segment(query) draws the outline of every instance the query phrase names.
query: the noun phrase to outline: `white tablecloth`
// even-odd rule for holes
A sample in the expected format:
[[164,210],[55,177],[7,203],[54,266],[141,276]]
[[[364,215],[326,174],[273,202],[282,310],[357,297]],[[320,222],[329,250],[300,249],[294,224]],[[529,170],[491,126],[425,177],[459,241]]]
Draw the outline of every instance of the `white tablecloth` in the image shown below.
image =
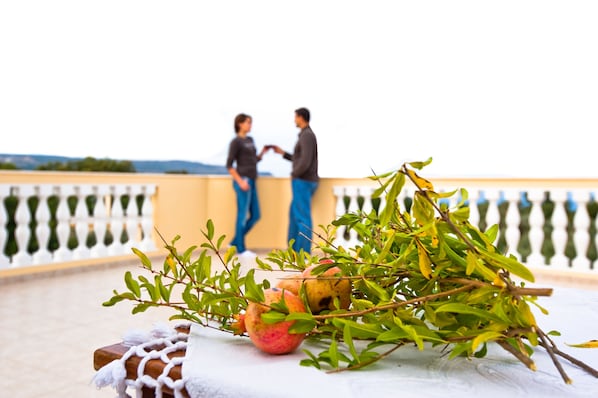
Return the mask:
[[[186,387],[192,398],[271,398],[340,397],[344,398],[363,397],[447,397],[451,396],[484,398],[543,397],[598,397],[598,380],[565,360],[561,359],[564,369],[573,381],[572,385],[565,384],[549,357],[540,347],[532,357],[539,369],[534,373],[494,343],[490,345],[486,358],[468,360],[463,358],[447,359],[437,349],[429,347],[422,351],[410,346],[400,348],[379,363],[358,371],[329,374],[319,370],[300,366],[299,361],[306,356],[300,349],[307,348],[317,353],[318,349],[306,342],[292,355],[274,356],[262,353],[248,339],[193,325],[189,338],[186,359],[183,364],[182,375],[187,381]],[[560,349],[598,369],[598,349],[570,348],[565,343],[579,343],[598,338],[598,291],[577,290],[566,288],[554,288],[554,296],[541,298],[539,302],[550,311],[548,316],[535,311],[539,326],[546,332],[555,329],[561,332],[563,336],[553,338]]]

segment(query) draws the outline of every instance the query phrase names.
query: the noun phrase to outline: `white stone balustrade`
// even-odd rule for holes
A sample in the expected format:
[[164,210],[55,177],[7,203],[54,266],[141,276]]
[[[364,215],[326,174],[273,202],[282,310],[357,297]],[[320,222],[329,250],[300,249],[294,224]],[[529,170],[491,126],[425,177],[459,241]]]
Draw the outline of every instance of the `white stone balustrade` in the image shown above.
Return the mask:
[[[527,189],[522,187],[446,187],[435,186],[438,192],[452,191],[456,188],[466,188],[468,195],[468,204],[470,208],[470,222],[478,227],[483,224],[486,228],[499,223],[505,242],[505,251],[516,256],[519,260],[532,267],[548,267],[559,270],[574,270],[598,272],[598,265],[594,265],[597,256],[596,235],[592,236],[591,226],[594,222],[588,209],[588,204],[594,201],[594,191],[590,189],[567,189],[555,187],[535,187]],[[345,213],[372,209],[371,188],[355,186],[335,186],[333,192],[337,202],[336,211],[337,216]],[[352,233],[346,233],[337,233],[335,244],[349,249],[359,243],[358,238]],[[553,203],[554,210],[547,220],[542,206],[548,201]],[[413,192],[405,190],[398,199],[402,210],[405,197],[413,197]],[[460,199],[458,192],[449,202],[449,206],[455,206]],[[362,208],[356,209],[355,204],[359,200],[364,202]],[[528,229],[523,228],[524,217],[527,221]],[[545,249],[547,244],[552,246],[553,251]],[[594,259],[590,258],[593,246]],[[527,244],[521,242],[525,236]],[[527,250],[522,250],[520,246],[526,246]],[[526,252],[524,256],[519,250]],[[483,206],[486,210],[481,212]]]
[[[156,250],[154,236],[154,214],[164,214],[164,208],[160,207],[161,197],[156,196],[158,186],[152,182],[118,184],[110,183],[71,184],[0,183],[0,270],[21,267],[35,267],[39,265],[110,257],[131,254],[131,248],[135,247],[145,252]],[[470,207],[470,222],[477,227],[500,224],[499,247],[530,266],[551,268],[557,270],[575,270],[597,272],[598,241],[594,211],[598,207],[594,198],[598,187],[587,183],[582,187],[578,184],[570,188],[562,181],[553,187],[534,180],[529,186],[514,183],[501,185],[499,181],[489,179],[478,182],[466,181],[457,186],[435,184],[437,190],[446,192],[461,188],[467,189],[467,203]],[[329,185],[331,194],[335,197],[335,207],[330,209],[330,216],[336,218],[347,212],[361,211],[368,213],[379,206],[370,199],[374,188],[369,184],[335,182]],[[339,227],[334,242],[347,248],[360,244],[357,233]],[[413,188],[407,185],[396,200],[402,211],[414,195]],[[450,207],[455,206],[461,199],[459,192],[447,202]],[[548,201],[554,208],[551,213],[546,212]]]
[[[152,236],[153,226],[153,214],[152,199],[156,191],[155,185],[145,184],[0,184],[0,269],[14,268],[130,254],[133,247],[148,251],[156,249]],[[6,255],[9,236],[8,221],[15,223],[13,240],[16,244],[16,252]],[[6,202],[12,199],[16,204],[14,215],[10,218]],[[53,215],[50,207],[50,197],[58,202]],[[32,240],[36,240],[38,248],[31,253],[29,247]],[[112,242],[106,246],[105,242],[108,230],[113,236]],[[53,249],[49,249],[52,231],[56,237]],[[122,199],[126,196],[128,200],[126,209],[122,209]],[[88,247],[89,238],[95,234],[95,242]],[[137,196],[142,196],[141,209],[138,203]],[[88,198],[92,206],[88,209]],[[37,200],[37,206],[31,205]]]

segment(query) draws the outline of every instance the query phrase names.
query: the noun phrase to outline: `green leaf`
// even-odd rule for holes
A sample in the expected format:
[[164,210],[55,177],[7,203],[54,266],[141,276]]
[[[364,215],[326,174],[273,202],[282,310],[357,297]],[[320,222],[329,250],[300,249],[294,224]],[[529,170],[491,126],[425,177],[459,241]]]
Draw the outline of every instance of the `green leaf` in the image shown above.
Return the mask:
[[259,268],[263,270],[271,271],[273,270],[272,266],[271,266],[262,260],[258,257],[256,257],[256,262]]
[[184,263],[185,264],[190,262],[190,258],[192,253],[194,252],[197,247],[196,245],[190,247],[186,250],[185,251],[182,256],[182,263]]
[[492,331],[488,331],[488,332],[481,333],[475,337],[472,341],[471,346],[471,351],[475,351],[479,345],[484,343],[502,338],[505,336],[501,333]]
[[273,310],[287,314],[289,313],[289,310],[285,300],[285,295],[283,294],[278,302],[274,302],[270,303],[270,306]]
[[133,253],[138,256],[144,268],[151,270],[152,268],[152,264],[150,260],[145,253],[134,247],[131,249]]
[[423,339],[417,332],[415,328],[411,325],[405,324],[399,317],[395,316],[393,319],[395,324],[406,333],[413,342],[415,342],[420,351],[424,349],[424,343]]
[[[379,198],[386,190],[388,186],[392,181],[391,179],[387,179],[387,180],[383,182],[380,186],[375,189],[371,194],[372,198]],[[390,174],[386,175],[389,176]]]
[[329,355],[330,363],[333,368],[338,368],[339,364],[339,360],[338,345],[336,339],[336,332],[334,332],[332,336],[328,351]]
[[112,306],[121,301],[126,300],[124,299],[126,298],[121,295],[115,295],[108,300],[102,303],[102,305],[108,307],[108,306]]
[[473,307],[465,304],[459,303],[449,303],[443,305],[436,309],[436,313],[442,312],[446,312],[462,314],[466,314],[473,315],[481,319],[483,319],[498,322],[502,322],[502,320],[497,316],[485,310]]
[[308,321],[312,321],[314,320],[313,315],[308,313],[302,312],[291,312],[291,313],[287,315],[285,319],[288,321],[303,320]]
[[417,246],[418,258],[419,269],[424,278],[429,279],[431,278],[432,270],[432,266],[431,268],[432,263],[427,251],[422,244],[418,241],[416,241]]
[[237,253],[236,254],[236,249],[234,246],[230,246],[232,247],[229,247],[224,255],[224,263],[228,264],[229,263],[230,263]]
[[397,198],[405,182],[405,177],[402,173],[398,173],[393,181],[392,185],[386,196],[386,200],[385,205],[381,211],[379,216],[381,225],[387,225],[390,221],[398,208]]
[[517,260],[511,257],[506,257],[501,255],[497,253],[491,253],[487,252],[483,254],[487,258],[489,262],[498,267],[503,268],[511,273],[533,283],[535,279],[531,271],[525,266]]
[[417,191],[416,190],[412,207],[412,212],[416,221],[420,225],[424,225],[428,224],[432,222],[434,217],[434,209],[430,203],[424,197],[421,192]]
[[214,236],[214,225],[212,220],[210,219],[208,219],[207,224],[207,236],[208,240],[213,240]]
[[475,352],[474,356],[477,358],[482,358],[486,356],[487,354],[487,345],[485,342],[482,346],[482,348],[476,352]]
[[387,302],[389,301],[389,297],[388,292],[381,287],[376,283],[368,279],[362,280],[365,284],[375,297],[376,297],[382,302]]
[[470,215],[470,211],[469,207],[464,206],[450,212],[450,215],[451,219],[458,223],[462,223],[467,221],[468,220]]
[[497,278],[497,273],[486,266],[483,263],[476,253],[470,250],[467,250],[466,259],[467,263],[466,274],[470,275],[475,272],[483,277],[487,282],[492,282]]
[[316,328],[317,324],[318,323],[314,320],[298,320],[293,323],[289,329],[289,332],[293,334],[301,334],[308,333],[312,331]]
[[125,282],[127,287],[135,296],[135,297],[139,298],[141,297],[141,293],[139,284],[135,279],[134,280],[130,271],[125,272]]
[[318,368],[316,369],[321,369],[321,366],[319,362],[317,357],[307,349],[303,349],[302,351],[310,358],[301,360],[300,365],[303,366],[312,366]]
[[452,359],[463,354],[466,354],[467,352],[471,352],[470,348],[471,346],[471,342],[465,342],[467,343],[463,343],[455,344],[455,345],[451,351],[450,356],[449,354],[449,359]]
[[224,241],[226,237],[227,236],[224,235],[220,236],[220,237],[217,242],[216,248],[219,250],[220,250]]
[[485,233],[484,234],[487,238],[489,242],[496,242],[497,237],[500,230],[499,229],[499,225],[495,224],[486,229]]
[[271,311],[273,310],[262,313],[261,316],[262,320],[267,324],[273,324],[285,321],[286,315],[286,314],[276,311]]
[[467,252],[466,259],[467,264],[466,271],[466,275],[470,275],[475,271],[477,264],[478,258],[472,252],[468,250]]
[[150,283],[144,283],[142,286],[147,292],[153,302],[157,302],[160,296],[159,289],[154,285]]
[[148,308],[152,306],[152,304],[150,303],[139,303],[141,304],[137,304],[132,310],[132,314],[136,314],[138,313],[145,312]]
[[351,326],[350,324],[346,323],[343,329],[343,340],[349,349],[349,351],[352,357],[358,362],[360,360],[354,344],[352,335]]
[[378,335],[376,341],[384,342],[386,343],[397,342],[405,339],[409,337],[406,331],[401,328],[395,325],[393,328],[382,333]]
[[383,332],[382,325],[378,323],[374,323],[368,324],[344,318],[333,318],[332,321],[333,325],[339,328],[344,328],[347,323],[351,326],[352,334],[353,338],[360,339],[375,339]]
[[467,268],[467,264],[466,259],[462,257],[450,247],[446,240],[441,240],[440,246],[441,250],[441,251],[445,253],[448,259],[461,266],[464,268]]
[[247,273],[245,277],[245,294],[246,298],[252,301],[256,302],[261,303],[265,301],[265,296],[263,291],[256,283],[254,277],[255,269],[250,269]]
[[157,275],[155,277],[155,284],[159,292],[161,297],[164,301],[168,303],[170,299],[170,291],[166,288],[162,282],[161,278]]
[[388,255],[390,252],[390,250],[394,243],[394,238],[396,233],[397,232],[393,230],[389,232],[389,236],[387,236],[387,240],[374,262],[377,264],[381,263]]
[[417,161],[406,163],[410,166],[416,169],[420,170],[424,167],[428,165],[432,162],[432,157],[430,157],[425,161]]

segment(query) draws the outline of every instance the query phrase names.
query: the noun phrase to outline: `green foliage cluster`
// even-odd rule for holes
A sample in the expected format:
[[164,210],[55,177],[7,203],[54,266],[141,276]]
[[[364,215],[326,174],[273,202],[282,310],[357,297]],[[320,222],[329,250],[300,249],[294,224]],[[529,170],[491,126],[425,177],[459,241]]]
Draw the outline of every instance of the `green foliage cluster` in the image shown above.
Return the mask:
[[[560,356],[598,377],[597,371],[561,351],[549,337],[557,332],[545,333],[538,325],[530,306],[538,306],[536,297],[551,294],[552,289],[530,288],[514,279],[533,281],[533,274],[512,256],[502,255],[495,245],[499,230],[496,224],[483,232],[468,222],[467,191],[460,190],[461,203],[449,209],[443,200],[452,196],[457,192],[437,193],[430,182],[415,173],[429,161],[407,163],[395,172],[373,177],[381,185],[373,195],[383,199],[381,207],[366,214],[360,211],[343,215],[324,228],[318,247],[324,257],[334,260],[332,264],[320,264],[313,272],[317,274],[335,265],[342,269],[342,277],[353,281],[351,308],[314,313],[289,313],[282,302],[272,306],[263,316],[264,322],[295,321],[291,331],[295,333],[308,333],[308,338],[320,342],[321,352],[304,351],[307,357],[301,361],[302,365],[333,371],[364,368],[406,344],[415,344],[421,351],[427,347],[444,346],[451,359],[457,356],[484,357],[489,343],[496,343],[531,369],[536,369],[531,355],[540,347],[547,351],[565,382],[571,381],[559,363]],[[113,291],[113,296],[103,304],[108,307],[124,300],[133,301],[133,314],[159,305],[175,309],[172,319],[185,319],[233,334],[236,316],[244,311],[249,302],[263,302],[263,289],[270,287],[269,280],[255,281],[255,268],[243,275],[233,248],[220,255],[224,235],[216,239],[213,224],[209,221],[204,235],[206,239],[196,260],[192,258],[197,247],[193,246],[180,254],[176,247],[177,238],[165,246],[169,252],[162,266],[154,267],[144,253],[135,250],[143,266],[153,277],[125,275],[126,292]],[[273,251],[263,260],[257,258],[257,264],[262,271],[297,271],[319,262],[319,258],[290,250]],[[336,247],[331,239],[337,227],[349,227],[358,233],[360,243],[352,248]],[[409,212],[400,205],[397,199],[407,180],[417,187]],[[214,257],[220,261],[224,268],[212,267]],[[305,291],[301,287],[300,295],[306,303]]]
[[87,157],[80,160],[75,160],[64,162],[49,162],[43,165],[37,166],[36,170],[45,171],[74,171],[97,172],[121,172],[132,173],[136,172],[134,165],[131,161],[124,161],[109,159],[98,159],[91,157]]
[[18,168],[14,163],[8,162],[0,162],[0,170],[18,170]]

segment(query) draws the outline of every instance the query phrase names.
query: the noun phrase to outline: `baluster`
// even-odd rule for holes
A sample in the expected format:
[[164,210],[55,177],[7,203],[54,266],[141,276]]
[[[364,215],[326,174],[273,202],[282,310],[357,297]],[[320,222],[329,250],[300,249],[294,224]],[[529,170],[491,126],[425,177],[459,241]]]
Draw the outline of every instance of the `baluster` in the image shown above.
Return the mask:
[[121,241],[121,237],[124,225],[123,224],[123,210],[121,202],[121,198],[125,191],[125,187],[122,185],[116,185],[111,187],[112,201],[109,220],[110,230],[113,236],[113,241],[108,248],[108,253],[111,255],[120,255],[124,253],[124,247]]
[[31,214],[28,205],[28,199],[33,193],[33,187],[30,185],[20,185],[14,188],[15,195],[18,199],[18,203],[15,215],[16,228],[15,231],[15,237],[17,244],[18,250],[13,257],[12,266],[13,267],[27,266],[32,264],[32,257],[27,250],[28,243],[31,236],[30,224],[31,220]]
[[[348,196],[349,200],[347,213],[358,213],[359,209],[357,200],[358,192],[358,188],[354,186],[350,186],[345,188],[345,194]],[[359,243],[357,233],[352,227],[349,231],[349,238],[347,244],[349,247],[353,247]]]
[[51,231],[50,229],[49,222],[51,217],[48,205],[48,197],[53,193],[53,186],[46,184],[42,184],[35,187],[36,194],[39,200],[35,216],[37,224],[35,231],[36,236],[39,244],[39,248],[33,255],[32,261],[34,265],[52,263],[52,254],[48,249],[48,245]]
[[590,193],[586,190],[574,190],[572,193],[572,199],[577,203],[577,208],[574,217],[574,233],[573,237],[576,251],[576,255],[572,262],[573,268],[577,270],[581,270],[586,271],[590,270],[590,260],[587,256],[587,252],[589,244],[590,238],[589,228],[590,224],[590,216],[587,210],[587,206],[590,199]]
[[90,249],[90,256],[93,258],[98,258],[105,257],[108,252],[105,240],[108,218],[108,213],[106,203],[109,198],[109,187],[106,185],[93,186],[92,191],[96,199],[94,208],[92,214],[93,228],[96,238],[96,244]]
[[520,239],[520,216],[518,204],[521,193],[513,189],[504,190],[504,198],[508,201],[508,206],[505,221],[506,224],[505,237],[507,244],[507,253],[516,255],[517,258],[521,259],[521,256],[518,251],[518,246]]
[[85,259],[90,257],[90,251],[87,245],[87,238],[90,230],[89,215],[86,204],[86,198],[91,192],[91,187],[88,185],[79,185],[74,187],[75,196],[77,197],[77,204],[75,210],[74,218],[76,237],[77,235],[78,246],[73,251],[73,259]]
[[555,251],[554,255],[549,262],[551,266],[558,269],[569,269],[568,263],[569,261],[565,254],[565,250],[567,242],[567,230],[568,220],[565,205],[566,207],[567,192],[561,189],[557,189],[552,191],[551,192],[551,198],[554,203],[554,210],[552,216],[552,223],[553,229],[552,236],[552,240]]
[[132,247],[134,247],[141,240],[139,236],[139,219],[136,198],[141,192],[141,188],[139,184],[125,187],[126,193],[129,198],[127,206],[124,210],[124,226],[127,236],[127,240],[124,244],[125,252],[130,252]]
[[144,251],[155,250],[156,248],[154,241],[152,238],[153,234],[152,233],[154,225],[153,220],[153,210],[152,197],[155,192],[155,185],[145,185],[142,187],[143,201],[141,212],[141,221],[142,239],[140,243],[140,248]]
[[486,189],[484,192],[485,199],[488,201],[488,209],[486,215],[486,229],[487,229],[500,222],[500,215],[498,207],[499,203],[500,193],[497,189]]
[[378,210],[377,215],[379,216],[382,210],[386,205],[386,197],[385,193],[381,193],[379,197],[380,201]]
[[5,198],[9,196],[10,192],[10,185],[6,184],[0,184],[0,269],[9,268],[10,266],[10,261],[8,257],[4,253],[7,240],[7,224],[8,216],[6,211],[4,202]]
[[479,211],[478,204],[480,200],[480,190],[468,190],[468,195],[469,217],[469,223],[475,227],[479,229],[480,227],[480,215]]
[[68,248],[68,244],[71,228],[70,220],[71,216],[68,204],[68,197],[74,193],[73,185],[61,185],[55,187],[55,193],[59,201],[56,212],[57,225],[56,229],[56,233],[59,246],[54,253],[54,262],[61,262],[70,261],[72,258],[72,251]]
[[[336,199],[336,203],[335,214],[337,219],[346,213],[345,200],[344,202],[345,192],[345,187],[341,186],[336,186],[333,188],[333,192]],[[335,241],[335,245],[339,246],[346,245],[347,241],[345,238],[345,232],[346,228],[344,226],[340,226],[336,228]]]
[[364,201],[363,202],[362,211],[366,216],[370,214],[373,208],[372,205],[372,193],[374,189],[370,187],[363,186],[358,188],[358,194],[362,197]]
[[527,264],[534,266],[541,266],[547,264],[547,260],[542,254],[542,247],[544,239],[544,229],[545,219],[542,207],[545,197],[545,193],[543,190],[535,189],[530,189],[527,196],[531,206],[529,217],[529,228],[530,254],[527,258]]
[[[405,203],[406,199],[411,197],[412,200],[415,193],[411,193],[409,189],[405,187],[403,187],[403,188],[398,196],[396,200],[398,207],[398,211],[402,212],[401,213],[406,211],[407,207]],[[411,194],[413,196],[410,196],[410,192]]]

